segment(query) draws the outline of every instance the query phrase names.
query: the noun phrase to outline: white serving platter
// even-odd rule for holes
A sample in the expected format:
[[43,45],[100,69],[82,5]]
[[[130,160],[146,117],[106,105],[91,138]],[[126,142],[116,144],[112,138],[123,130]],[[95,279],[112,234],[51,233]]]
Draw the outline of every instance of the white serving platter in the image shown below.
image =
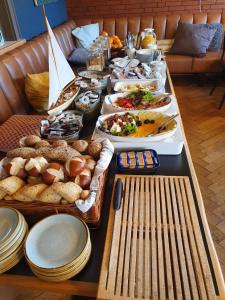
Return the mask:
[[[117,93],[105,96],[102,108],[103,112],[105,111],[108,113],[112,113],[126,111],[130,111],[134,109],[128,109],[120,107],[116,105],[116,101],[118,98],[122,98],[127,96],[130,92],[125,92],[121,93]],[[147,110],[157,112],[162,112],[160,113],[167,111],[170,107],[174,98],[170,97],[171,98],[171,102],[166,105],[160,107],[152,108],[145,109]]]
[[152,79],[140,80],[132,79],[128,79],[126,80],[121,80],[115,83],[114,90],[114,91],[119,92],[123,92],[127,91],[125,89],[131,85],[141,85],[144,87],[152,85],[155,85],[156,87],[156,89],[151,91],[154,92],[158,91],[164,87],[162,82],[161,82],[157,79]]
[[[150,135],[146,137],[127,137],[115,136],[104,132],[100,129],[102,122],[115,114],[114,112],[113,114],[109,114],[100,116],[97,121],[96,123],[96,127],[95,132],[106,138],[108,138],[111,142],[138,143],[144,143],[156,141],[160,141],[164,139],[168,138],[174,135],[176,131],[177,127],[177,123],[175,119],[171,125],[171,129],[170,130],[153,135]],[[139,111],[135,110],[133,111],[129,111],[129,113],[136,115],[138,115],[140,119],[144,119],[149,118],[157,119],[160,118],[166,115],[157,112],[145,111]],[[118,112],[117,115],[122,115],[126,113],[126,112],[122,111],[124,112]]]
[[39,267],[49,269],[62,267],[72,262],[79,257],[85,247],[88,240],[88,233],[87,228],[81,220],[73,216],[66,214],[58,214],[46,218],[35,225],[31,230],[26,240],[25,247],[26,255],[30,262]]

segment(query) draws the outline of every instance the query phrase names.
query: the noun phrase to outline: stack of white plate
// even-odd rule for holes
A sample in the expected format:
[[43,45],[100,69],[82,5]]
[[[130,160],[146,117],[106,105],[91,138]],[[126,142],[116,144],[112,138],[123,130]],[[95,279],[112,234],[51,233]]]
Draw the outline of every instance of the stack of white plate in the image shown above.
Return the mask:
[[25,244],[25,255],[28,263],[31,269],[36,276],[44,280],[57,282],[66,280],[74,276],[84,268],[89,259],[91,252],[91,245],[89,229],[83,221],[73,216],[66,214],[58,214],[45,218],[34,226],[28,234]]
[[28,228],[27,224],[22,214],[18,211],[14,209],[7,207],[0,207],[0,274],[5,272],[10,269],[14,266],[20,261],[23,256],[23,248]]

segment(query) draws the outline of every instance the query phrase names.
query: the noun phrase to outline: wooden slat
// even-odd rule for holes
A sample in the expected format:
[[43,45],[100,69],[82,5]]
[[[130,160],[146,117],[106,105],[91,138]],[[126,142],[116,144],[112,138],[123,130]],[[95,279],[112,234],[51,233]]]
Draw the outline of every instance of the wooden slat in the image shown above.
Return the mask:
[[105,248],[98,292],[98,299],[122,300],[139,300],[143,299],[174,300],[181,299],[205,300],[218,299],[215,291],[206,251],[204,247],[194,202],[188,177],[158,176],[117,175],[116,179],[121,177],[124,186],[121,209],[115,212],[111,205],[110,219],[114,219],[114,227],[111,220],[106,236],[111,240],[111,244]]

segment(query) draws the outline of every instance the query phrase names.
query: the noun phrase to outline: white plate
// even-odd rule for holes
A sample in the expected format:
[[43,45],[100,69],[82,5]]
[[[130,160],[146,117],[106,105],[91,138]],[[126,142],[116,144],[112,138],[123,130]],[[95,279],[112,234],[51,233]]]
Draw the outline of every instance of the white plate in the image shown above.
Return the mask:
[[19,220],[19,216],[15,210],[5,207],[1,207],[0,210],[0,246],[6,241],[10,238],[10,237],[15,231],[18,225]]
[[[103,108],[109,113],[117,112],[130,111],[135,110],[133,109],[129,109],[123,108],[117,105],[116,106],[116,101],[118,98],[122,98],[127,96],[131,92],[126,92],[122,93],[118,93],[109,95],[106,95],[103,104]],[[170,108],[172,102],[172,98],[171,97],[171,102],[166,105],[159,107],[154,108],[150,108],[150,107],[147,109],[145,109],[149,111],[160,112],[164,112]],[[157,94],[158,97],[161,94]],[[163,93],[162,94],[163,96]]]
[[[100,127],[102,122],[111,116],[115,115],[115,113],[111,114],[104,115],[99,117],[96,124],[96,133],[109,139],[110,141],[115,142],[135,142],[133,143],[140,142],[151,142],[163,140],[172,136],[175,134],[177,128],[177,124],[176,120],[173,120],[173,125],[172,129],[165,132],[162,132],[158,134],[156,134],[152,136],[150,135],[146,137],[124,137],[116,136],[106,133],[99,128]],[[169,116],[169,115],[164,114],[156,112],[148,111],[139,111],[135,110],[137,111],[129,111],[129,113],[131,113],[135,115],[138,115],[142,118],[155,118]],[[116,113],[120,116],[128,112],[120,112]]]
[[132,85],[140,84],[144,86],[155,85],[156,85],[156,89],[151,91],[154,92],[160,90],[163,86],[162,82],[161,82],[157,79],[140,80],[132,79],[126,79],[128,80],[123,80],[116,82],[114,87],[114,91],[119,92],[124,92],[127,87],[127,86]]
[[79,219],[73,216],[66,214],[58,214],[46,218],[38,223],[33,227],[28,235],[25,245],[26,254],[29,260],[35,265],[42,268],[56,268],[64,266],[79,257],[87,242],[88,237],[88,233],[86,225]]

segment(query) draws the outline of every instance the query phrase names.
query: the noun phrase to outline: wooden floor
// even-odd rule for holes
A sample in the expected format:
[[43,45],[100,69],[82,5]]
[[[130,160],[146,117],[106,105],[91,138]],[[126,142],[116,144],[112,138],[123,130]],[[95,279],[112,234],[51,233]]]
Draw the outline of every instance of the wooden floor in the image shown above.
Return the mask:
[[216,89],[212,96],[208,96],[211,88],[210,80],[203,86],[196,85],[196,78],[191,77],[187,78],[175,77],[173,81],[183,121],[185,131],[201,190],[203,197],[205,207],[208,221],[221,266],[225,278],[225,103],[221,110],[217,109],[218,104],[225,90],[225,86],[221,86]]
[[[225,105],[219,112],[217,105],[225,90],[225,86],[217,88],[213,96],[209,96],[209,91],[212,86],[210,81],[203,86],[196,85],[196,79],[192,77],[174,77],[173,81],[180,108],[186,134],[195,168],[204,200],[208,221],[224,275],[225,278]],[[10,299],[17,300],[60,300],[64,299],[62,295],[58,295],[41,292],[26,291],[20,291],[18,296],[18,294],[10,298],[0,298],[6,300]],[[74,300],[80,298],[74,296]]]

